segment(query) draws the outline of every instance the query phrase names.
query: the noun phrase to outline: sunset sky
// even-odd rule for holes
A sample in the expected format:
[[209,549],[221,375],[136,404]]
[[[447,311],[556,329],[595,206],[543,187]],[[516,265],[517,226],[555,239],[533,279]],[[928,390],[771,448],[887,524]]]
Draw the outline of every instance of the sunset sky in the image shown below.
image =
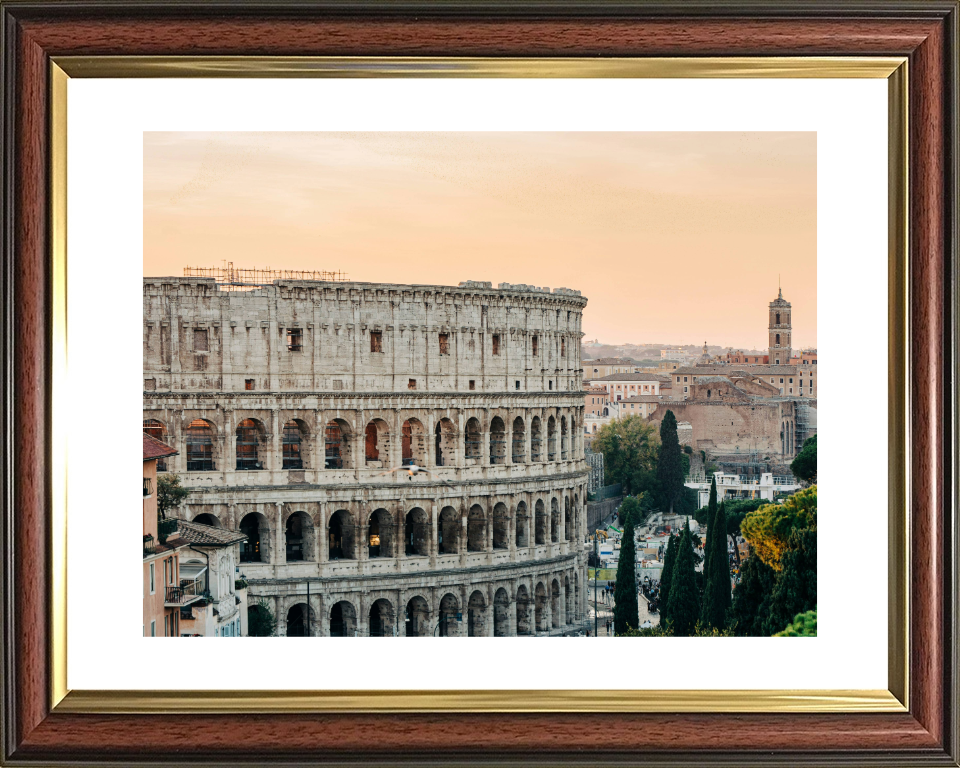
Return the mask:
[[755,348],[766,347],[767,304],[777,296],[778,277],[793,308],[794,347],[816,347],[816,133],[183,133],[144,133],[144,275],[183,275],[183,266],[234,266],[343,271],[356,281],[455,285],[466,279],[579,289],[589,300],[584,315],[585,338],[612,344],[630,342],[692,343]]

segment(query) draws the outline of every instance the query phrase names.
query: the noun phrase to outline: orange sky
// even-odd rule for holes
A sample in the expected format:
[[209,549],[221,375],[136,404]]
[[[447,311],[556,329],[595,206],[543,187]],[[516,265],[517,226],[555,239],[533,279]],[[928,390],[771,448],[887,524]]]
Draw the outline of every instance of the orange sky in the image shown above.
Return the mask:
[[587,338],[607,342],[703,343],[756,348],[766,347],[767,303],[776,297],[778,274],[793,309],[795,347],[816,347],[816,133],[211,133],[144,133],[144,275],[181,275],[184,266],[219,266],[225,260],[239,267],[342,270],[358,281],[443,284],[482,280],[579,289],[589,300],[582,325]]

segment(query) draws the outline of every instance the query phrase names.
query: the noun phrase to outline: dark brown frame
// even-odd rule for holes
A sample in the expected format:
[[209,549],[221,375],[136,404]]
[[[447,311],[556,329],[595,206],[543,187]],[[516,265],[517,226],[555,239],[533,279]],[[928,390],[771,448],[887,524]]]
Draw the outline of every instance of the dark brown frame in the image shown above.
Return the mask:
[[[2,356],[2,575],[3,715],[0,760],[9,765],[156,762],[425,763],[874,764],[958,766],[957,507],[957,30],[958,2],[890,2],[690,0],[681,4],[629,2],[563,3],[345,3],[83,0],[0,2],[2,21]],[[51,268],[49,258],[49,71],[51,55],[139,55],[518,56],[756,56],[859,55],[906,56],[909,60],[910,230],[909,345],[911,558],[910,627],[910,712],[902,714],[387,714],[107,715],[50,713],[49,665],[50,396]]]

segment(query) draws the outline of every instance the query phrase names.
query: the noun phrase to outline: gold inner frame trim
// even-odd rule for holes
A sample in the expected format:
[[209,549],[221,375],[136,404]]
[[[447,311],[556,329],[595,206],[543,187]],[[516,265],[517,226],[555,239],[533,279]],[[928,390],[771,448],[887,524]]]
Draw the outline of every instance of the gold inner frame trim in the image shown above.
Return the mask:
[[[415,57],[191,57],[79,56],[50,59],[50,217],[52,297],[52,497],[50,615],[51,708],[64,713],[137,714],[141,713],[368,712],[646,712],[787,713],[906,712],[909,704],[909,609],[908,407],[908,201],[908,71],[905,57],[787,57],[550,59]],[[62,403],[67,371],[67,228],[67,90],[70,77],[85,78],[367,78],[409,77],[426,78],[713,78],[739,79],[800,78],[888,79],[889,254],[889,461],[888,690],[689,690],[287,691],[161,691],[69,690],[67,683],[67,492],[66,483],[67,449],[66,412]]]

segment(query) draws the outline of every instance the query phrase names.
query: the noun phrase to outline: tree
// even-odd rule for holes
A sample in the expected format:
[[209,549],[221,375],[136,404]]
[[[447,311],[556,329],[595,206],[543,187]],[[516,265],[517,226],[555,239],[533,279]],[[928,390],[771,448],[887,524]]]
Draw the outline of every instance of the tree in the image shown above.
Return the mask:
[[677,422],[672,410],[667,410],[660,427],[660,449],[657,470],[657,479],[659,483],[662,503],[663,507],[669,510],[670,515],[674,513],[674,506],[683,489],[684,476],[682,466],[682,454],[677,433]]
[[795,616],[793,622],[782,631],[775,634],[774,637],[798,637],[817,636],[817,609],[812,610]]
[[707,534],[708,544],[708,552],[704,568],[705,586],[701,616],[701,623],[708,627],[723,628],[726,622],[726,615],[731,603],[731,587],[729,562],[727,552],[727,527],[724,503],[720,504]]
[[631,495],[656,488],[657,445],[656,430],[642,416],[629,416],[622,419],[614,420],[599,429],[592,443],[594,452],[603,453],[605,473],[610,483],[622,483],[624,494]]
[[700,596],[697,584],[697,574],[695,568],[691,536],[689,525],[685,525],[677,546],[677,551],[669,590],[668,605],[668,613],[675,636],[690,636],[694,631],[700,615]]
[[711,485],[707,508],[707,514],[705,522],[707,528],[710,529],[713,525],[713,520],[717,510],[717,494],[716,481],[715,476],[711,478]]
[[179,476],[174,474],[163,474],[158,476],[157,483],[157,491],[158,513],[161,519],[165,518],[167,511],[177,508],[187,496],[190,490],[181,486],[181,481]]
[[274,635],[277,627],[277,621],[268,603],[265,600],[261,599],[248,609],[248,636],[259,637],[269,637]]
[[773,635],[789,624],[794,616],[812,609],[817,606],[817,530],[807,529],[794,531],[790,538],[789,547],[782,557],[781,568],[770,596],[769,613],[763,625],[763,635]]
[[669,538],[664,556],[659,592],[660,620],[661,625],[665,625],[669,620],[668,601],[675,563],[678,537],[671,534]]
[[815,483],[817,478],[817,434],[805,440],[801,450],[791,464],[791,472],[798,478],[809,483]]
[[789,540],[795,530],[816,529],[817,521],[817,487],[813,486],[788,498],[781,504],[767,505],[747,514],[741,524],[741,533],[749,542],[756,555],[777,571],[781,570],[781,558],[790,547]]
[[775,573],[772,568],[755,555],[747,559],[740,572],[740,581],[733,593],[731,613],[731,624],[737,636],[763,636],[763,623],[769,614],[769,601],[775,582]]
[[616,636],[639,626],[639,615],[638,596],[636,582],[636,555],[633,518],[628,514],[621,541],[621,546],[614,591],[614,628]]
[[618,519],[621,525],[626,525],[628,520],[632,517],[633,525],[639,525],[645,515],[641,509],[640,500],[634,496],[626,496],[618,509]]

